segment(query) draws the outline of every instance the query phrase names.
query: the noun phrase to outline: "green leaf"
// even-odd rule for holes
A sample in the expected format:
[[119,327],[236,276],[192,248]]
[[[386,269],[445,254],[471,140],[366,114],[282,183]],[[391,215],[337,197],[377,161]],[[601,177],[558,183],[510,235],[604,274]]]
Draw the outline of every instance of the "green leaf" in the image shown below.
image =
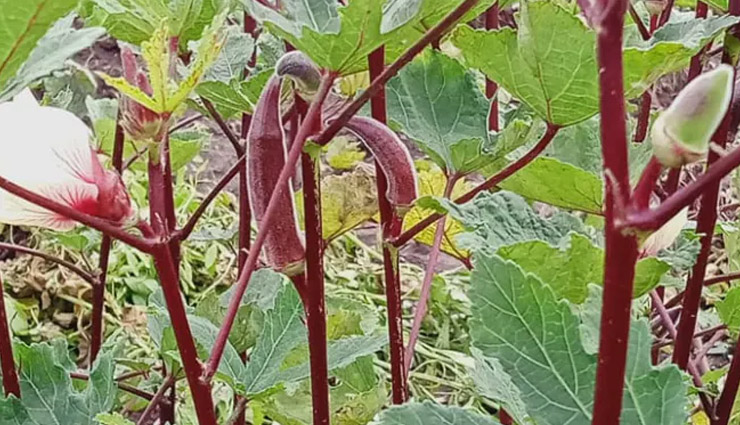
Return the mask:
[[178,36],[181,46],[187,46],[188,42],[199,38],[206,26],[210,24],[214,17],[227,6],[225,0],[154,0],[150,1],[130,0],[86,0],[88,4],[86,22],[91,25],[97,25],[106,28],[110,34],[119,40],[138,45],[149,39],[162,21],[166,19],[170,24],[169,36]]
[[475,366],[469,369],[469,373],[475,383],[477,392],[486,397],[501,403],[508,414],[519,424],[525,424],[529,423],[525,405],[521,398],[521,394],[519,390],[513,383],[510,376],[504,371],[499,361],[494,358],[486,357],[481,351],[472,346],[471,353],[475,361]]
[[[340,384],[330,387],[331,423],[335,425],[363,425],[368,423],[382,408],[387,401],[388,395],[383,381],[375,373],[372,356],[362,358],[345,368],[331,372]],[[259,405],[271,419],[285,425],[312,425],[311,392],[309,380],[305,380],[296,386],[290,386],[270,396],[256,399],[252,402]]]
[[740,333],[740,287],[734,287],[726,293],[725,297],[723,300],[716,303],[716,308],[722,322],[726,324],[729,330],[734,334]]
[[[575,124],[598,113],[598,88],[595,43],[595,35],[577,15],[553,2],[535,2],[523,2],[518,22],[519,31],[508,28],[495,31],[483,31],[461,26],[454,32],[453,39],[469,65],[480,69],[509,92],[536,111],[541,117],[551,123],[565,126]],[[660,30],[661,36],[648,43],[637,42],[635,37],[628,38],[624,51],[625,89],[627,97],[636,97],[661,76],[685,67],[690,57],[725,28],[737,22],[736,18],[721,17],[676,24],[670,23]]]
[[[255,44],[254,40],[250,35],[240,31],[237,27],[231,26],[225,32],[225,39],[224,44],[218,57],[213,63],[204,76],[202,81],[219,81],[224,83],[228,83],[235,79],[242,80],[243,73],[255,49]],[[191,50],[196,51],[198,46],[191,42]]]
[[247,365],[241,380],[244,384],[246,395],[255,395],[271,388],[280,382],[281,367],[288,354],[295,348],[306,341],[306,331],[302,321],[303,315],[303,308],[298,293],[291,284],[284,284],[276,297],[274,308],[266,314],[263,329],[251,354],[250,361]]
[[[329,343],[328,352],[328,363],[332,369],[347,367],[359,358],[373,354],[380,350],[388,344],[388,337],[387,333],[382,332],[378,334],[367,336],[352,336],[336,340]],[[310,370],[308,362],[304,362],[299,365],[294,366],[281,372],[279,379],[282,382],[289,383],[305,379],[310,376]]]
[[102,353],[96,361],[90,374],[90,379],[85,389],[78,391],[73,386],[69,373],[75,370],[75,365],[69,357],[65,340],[56,340],[49,343],[28,345],[18,344],[14,347],[17,360],[20,365],[19,375],[21,386],[22,399],[11,397],[0,400],[0,422],[27,425],[70,424],[91,425],[96,424],[94,417],[99,413],[109,412],[115,402],[117,388],[113,376],[115,366],[113,361],[114,355],[110,351]]
[[492,158],[484,154],[483,149],[489,144],[488,125],[488,101],[478,88],[472,73],[454,59],[434,50],[427,50],[405,67],[388,83],[387,90],[389,117],[427,153],[441,167],[451,173],[465,174],[474,171]]
[[469,233],[459,236],[458,240],[466,247],[477,249],[485,249],[493,252],[501,247],[527,241],[543,241],[556,246],[571,230],[582,234],[586,231],[579,219],[565,213],[558,213],[547,219],[541,217],[532,210],[522,197],[508,192],[498,192],[496,193],[481,193],[471,202],[461,205],[450,202],[443,203],[453,217],[459,220],[467,229]]
[[[558,301],[553,291],[533,275],[524,273],[517,265],[495,256],[480,255],[476,257],[475,266],[471,280],[472,319],[470,325],[473,346],[479,349],[485,356],[496,358],[520,391],[528,413],[538,424],[591,424],[595,375],[597,358],[586,350],[581,342],[580,321],[566,301]],[[687,417],[685,407],[688,402],[683,374],[674,366],[654,368],[650,362],[651,337],[646,321],[637,321],[632,325],[621,424],[640,424],[683,425]]]
[[376,422],[377,425],[491,425],[498,425],[499,422],[489,417],[467,410],[458,407],[444,406],[436,404],[427,401],[422,403],[408,403],[401,406],[395,406],[383,411]]
[[78,0],[57,0],[53,1],[39,0],[18,1],[14,0],[0,0],[0,26],[3,30],[3,35],[0,39],[0,91],[4,91],[7,82],[15,76],[45,33],[56,21],[69,13],[77,6]]
[[335,137],[328,145],[326,148],[326,162],[333,168],[339,170],[352,170],[360,162],[364,161],[366,154],[360,147],[359,143],[350,141],[347,137]]
[[176,171],[190,163],[200,152],[205,142],[210,137],[209,133],[201,131],[190,131],[179,131],[171,135],[170,143],[172,170]]
[[66,60],[92,44],[105,33],[104,28],[92,28],[74,29],[73,24],[75,15],[71,14],[56,22],[52,28],[39,41],[28,58],[15,75],[0,92],[0,102],[10,99],[23,89],[35,81],[55,71],[64,67]]
[[89,96],[85,100],[85,104],[92,124],[97,144],[100,150],[108,155],[112,155],[118,114],[118,101],[115,99],[94,99]]

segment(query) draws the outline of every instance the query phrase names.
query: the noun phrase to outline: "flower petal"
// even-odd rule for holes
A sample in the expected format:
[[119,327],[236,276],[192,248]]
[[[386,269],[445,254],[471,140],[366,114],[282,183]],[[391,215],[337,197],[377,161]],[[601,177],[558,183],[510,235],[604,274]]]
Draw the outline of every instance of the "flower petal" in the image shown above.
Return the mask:
[[641,257],[656,256],[658,252],[671,246],[678,237],[688,220],[688,208],[684,208],[660,228],[647,238],[641,247]]

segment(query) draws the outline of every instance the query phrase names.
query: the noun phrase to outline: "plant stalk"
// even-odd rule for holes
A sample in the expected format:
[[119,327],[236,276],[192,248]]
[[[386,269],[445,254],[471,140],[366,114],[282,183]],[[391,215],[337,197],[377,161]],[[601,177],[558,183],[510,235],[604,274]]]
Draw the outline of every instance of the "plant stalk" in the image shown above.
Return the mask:
[[[407,376],[405,372],[403,327],[399,259],[394,248],[386,243],[398,236],[402,228],[402,221],[387,197],[387,179],[381,168],[376,162],[375,166],[381,230],[383,241],[382,253],[384,268],[384,278],[387,307],[387,319],[390,343],[392,398],[393,404],[402,404],[408,399],[408,387]],[[387,123],[387,108],[384,85],[370,100],[372,117],[382,123]],[[374,81],[383,71],[385,59],[384,47],[380,47],[368,56],[370,77]]]
[[13,339],[10,329],[10,325],[5,306],[3,281],[0,275],[0,368],[2,371],[2,380],[5,397],[12,395],[19,398],[21,397],[20,387],[18,375],[15,366],[13,354]]
[[216,425],[216,416],[209,382],[202,378],[203,369],[199,360],[197,350],[189,324],[183,299],[181,293],[176,268],[169,245],[160,243],[152,253],[159,276],[175,337],[183,364],[184,369],[192,395],[197,417],[200,425]]
[[[424,276],[420,295],[415,312],[408,344],[405,355],[405,365],[404,369],[407,377],[409,374],[414,355],[416,343],[418,339],[422,323],[427,311],[427,306],[431,291],[432,283],[435,273],[435,269],[438,261],[445,229],[446,215],[439,219],[428,259]],[[448,177],[443,195],[444,198],[449,199],[458,177],[453,175]]]
[[[490,131],[499,131],[499,111],[498,102],[495,97],[498,90],[498,86],[495,82],[486,77],[486,97],[491,100],[488,121],[488,126]],[[499,10],[498,1],[485,12],[485,26],[487,30],[499,29]]]
[[[89,362],[91,369],[102,345],[103,333],[103,320],[105,305],[105,290],[109,265],[110,252],[112,247],[113,239],[109,236],[104,234],[102,238],[101,244],[97,278],[92,286],[92,323]],[[125,139],[123,127],[120,124],[120,117],[116,124],[114,143],[112,155],[112,164],[114,168],[119,174],[122,173],[122,167],[124,144]]]
[[622,44],[624,20],[627,4],[626,0],[605,0],[591,5],[596,11],[586,11],[588,15],[599,17],[599,21],[594,24],[597,29],[597,48],[599,69],[602,154],[604,162],[604,174],[607,180],[605,206],[605,260],[603,306],[601,317],[599,350],[592,425],[619,425],[620,421],[629,334],[634,270],[638,254],[636,237],[621,233],[614,222],[624,212],[619,210],[630,198],[629,167],[627,145],[625,100],[623,86]]

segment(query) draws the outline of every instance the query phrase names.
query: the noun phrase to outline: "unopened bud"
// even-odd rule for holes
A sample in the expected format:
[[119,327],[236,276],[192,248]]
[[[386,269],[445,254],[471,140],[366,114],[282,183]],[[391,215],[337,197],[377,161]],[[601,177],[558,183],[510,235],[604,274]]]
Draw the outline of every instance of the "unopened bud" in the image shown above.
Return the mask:
[[304,99],[309,100],[316,94],[319,88],[321,80],[321,75],[319,69],[313,61],[302,52],[295,50],[287,53],[280,58],[276,65],[275,71],[278,76],[283,77],[290,77],[295,83],[299,93]]
[[720,125],[729,107],[732,91],[734,72],[731,66],[723,64],[715,69],[701,75],[689,83],[679,94],[670,106],[656,120],[651,131],[654,156],[665,166],[674,168],[700,160],[707,154],[712,136]]
[[[161,141],[168,126],[168,120],[162,115],[151,110],[132,99],[128,97],[124,96],[121,102],[122,119],[121,124],[124,129],[129,136],[136,141]],[[146,94],[151,96],[153,91],[148,78],[144,71],[139,69],[133,52],[127,48],[123,48],[121,54],[124,77],[128,83],[140,89]]]

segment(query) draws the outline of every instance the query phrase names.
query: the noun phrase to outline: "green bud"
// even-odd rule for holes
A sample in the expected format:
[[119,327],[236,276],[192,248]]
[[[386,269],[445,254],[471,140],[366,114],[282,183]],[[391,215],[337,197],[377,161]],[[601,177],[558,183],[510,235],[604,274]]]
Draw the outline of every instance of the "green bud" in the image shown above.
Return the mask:
[[712,136],[721,123],[729,107],[732,92],[734,73],[732,66],[723,64],[711,71],[703,74],[691,81],[679,94],[670,106],[656,119],[651,131],[654,156],[665,166],[674,168],[700,160],[707,154]]

